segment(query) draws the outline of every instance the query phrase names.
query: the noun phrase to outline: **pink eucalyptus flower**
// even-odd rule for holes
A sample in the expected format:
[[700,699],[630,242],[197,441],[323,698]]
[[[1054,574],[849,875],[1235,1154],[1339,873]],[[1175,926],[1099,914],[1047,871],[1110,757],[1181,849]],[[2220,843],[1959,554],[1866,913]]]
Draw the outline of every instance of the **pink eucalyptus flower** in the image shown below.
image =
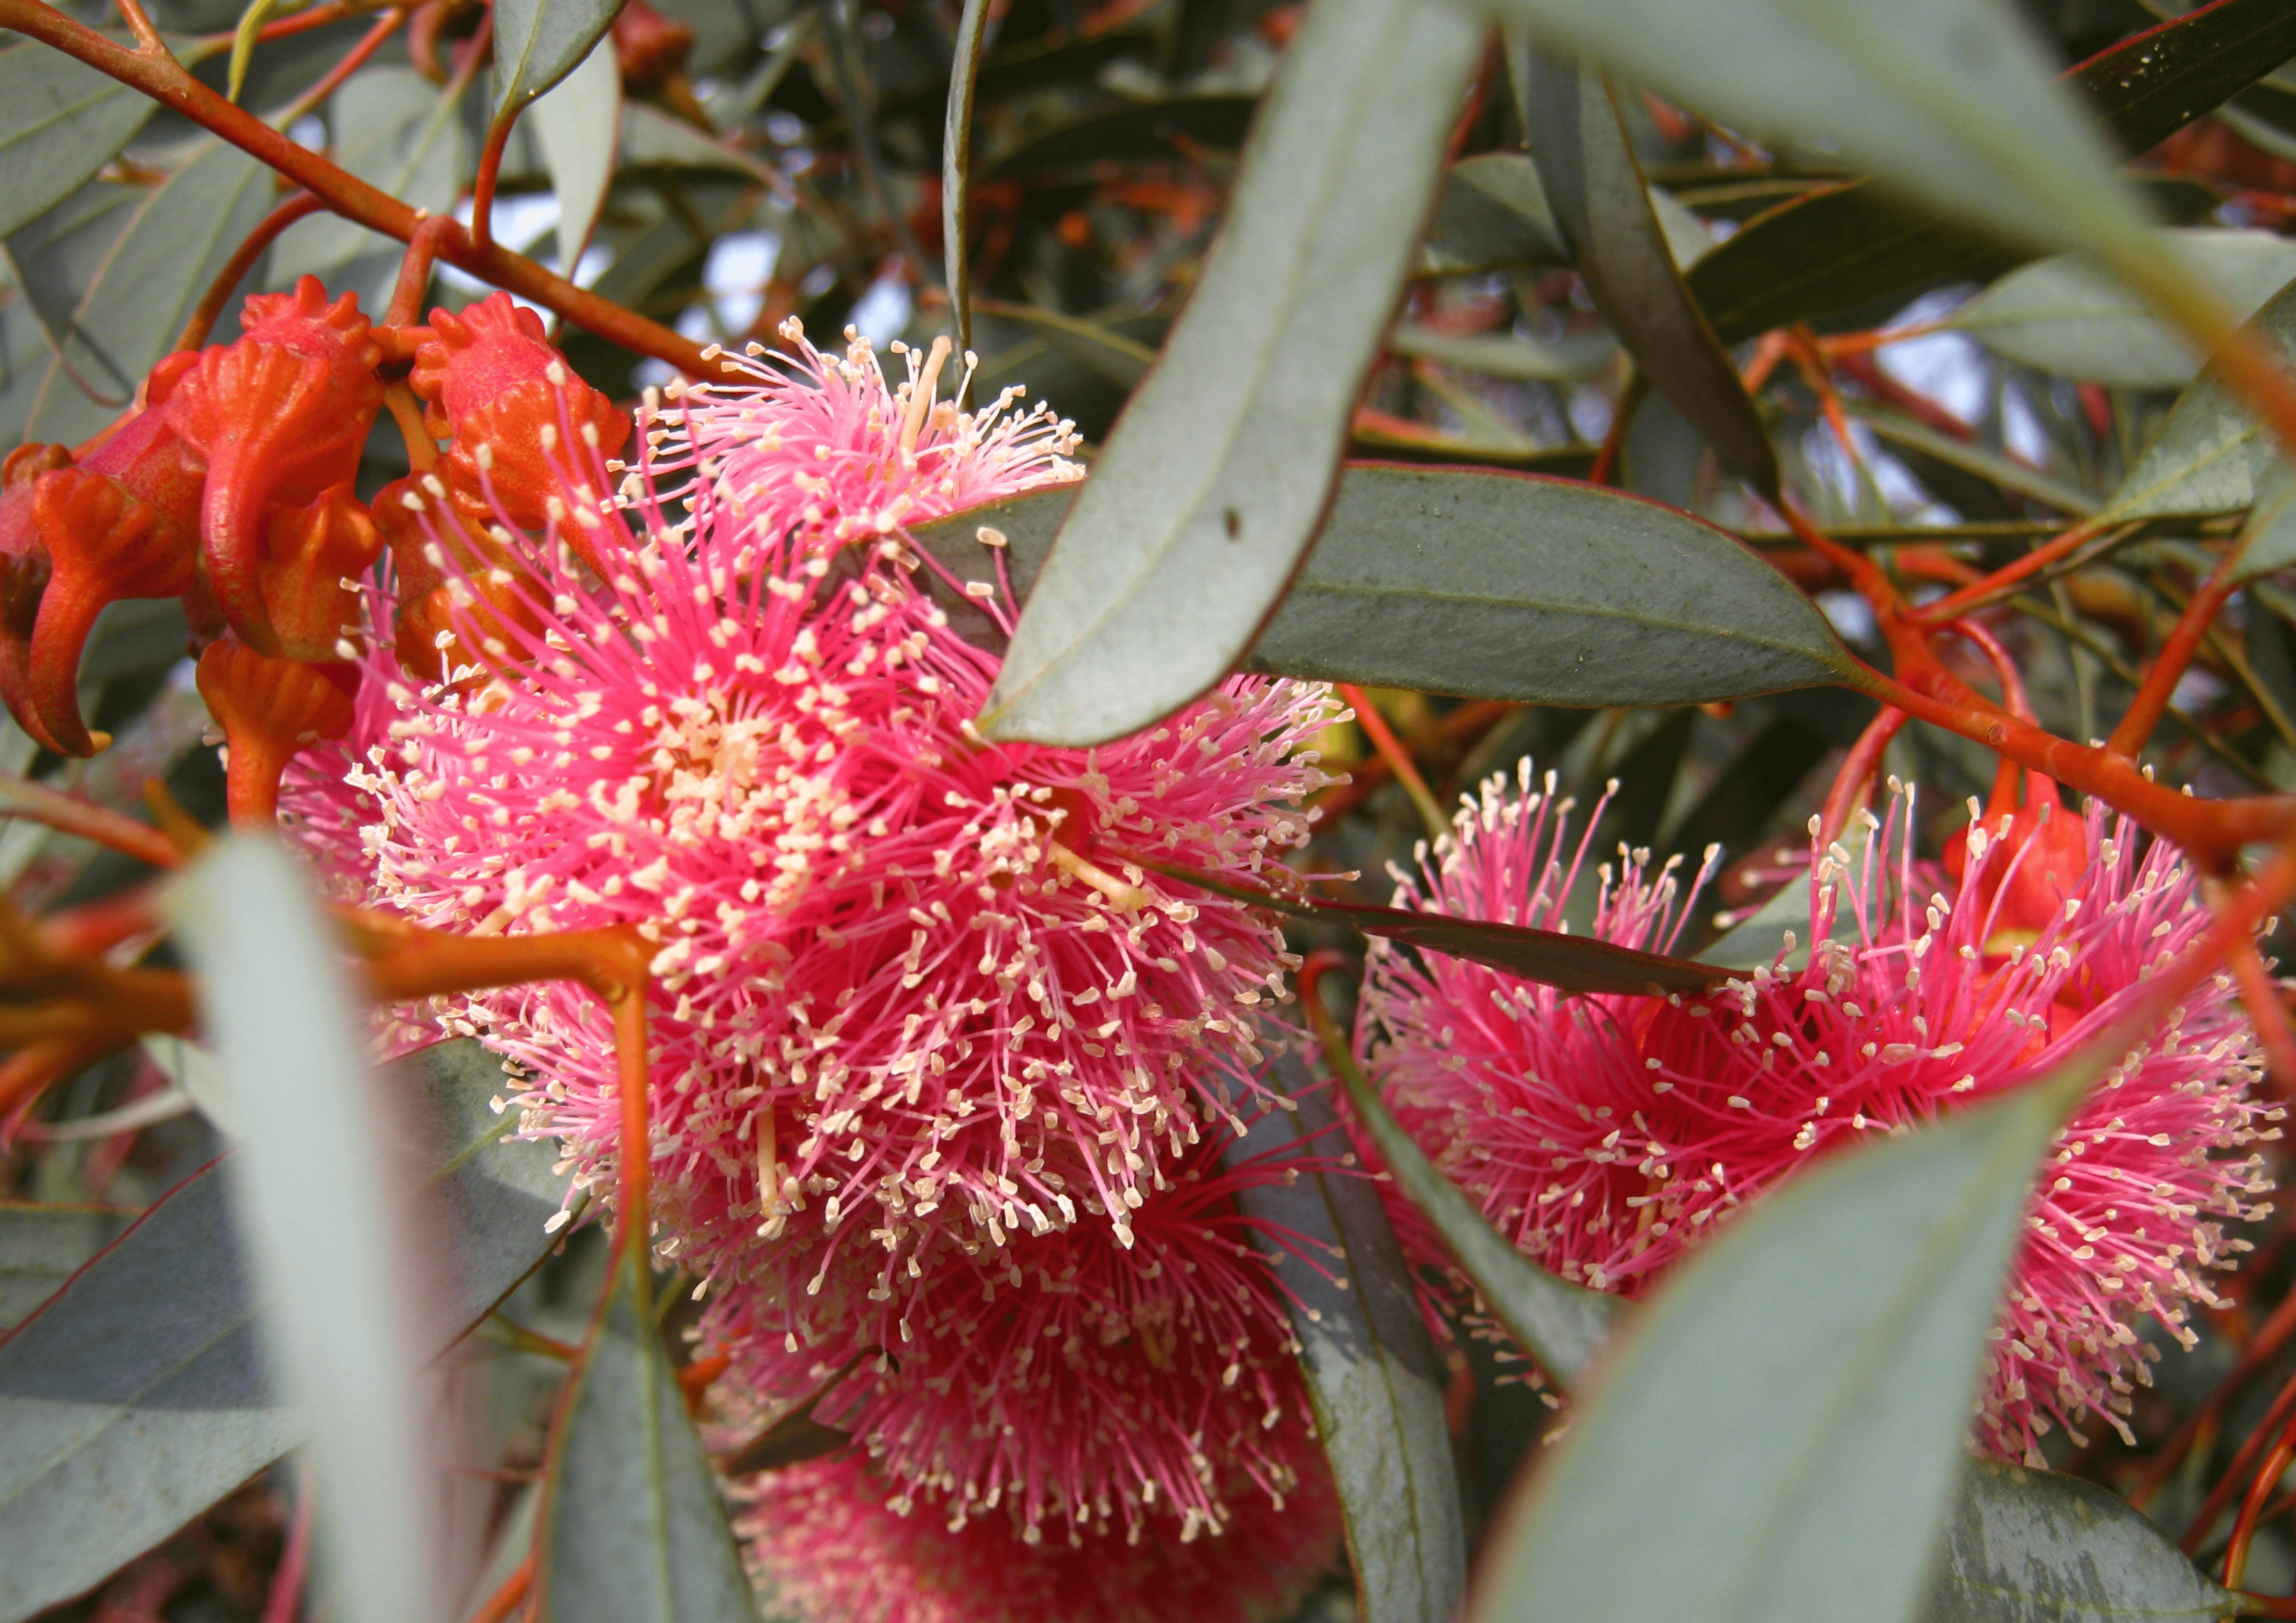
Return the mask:
[[898,1491],[865,1462],[850,1455],[794,1466],[758,1480],[751,1511],[738,1524],[762,1589],[810,1623],[1243,1623],[1286,1618],[1337,1554],[1340,1511],[1328,1476],[1311,1447],[1294,1445],[1300,1488],[1281,1507],[1263,1497],[1249,1498],[1224,1533],[1184,1542],[1172,1538],[1025,1541],[1009,1523],[975,1519],[953,1529],[930,1514],[898,1512]]
[[[492,663],[415,692],[382,635],[371,638],[372,685],[390,700],[340,753],[305,755],[287,791],[292,825],[371,902],[453,932],[520,934],[630,924],[660,945],[651,1036],[658,1249],[711,1278],[770,1266],[793,1219],[826,1239],[816,1263],[865,1253],[887,1299],[913,1291],[916,1246],[952,1225],[970,1247],[1099,1219],[1119,1241],[1201,1128],[1252,1091],[1258,1013],[1280,998],[1287,956],[1276,928],[1242,906],[1156,880],[1129,860],[1140,852],[1259,884],[1308,831],[1298,800],[1326,782],[1304,746],[1332,708],[1321,687],[1240,678],[1150,732],[1092,751],[987,742],[972,726],[1000,662],[958,636],[920,585],[899,529],[962,505],[1078,477],[1066,426],[1004,399],[969,415],[932,397],[940,354],[895,389],[858,340],[841,360],[813,351],[753,369],[752,384],[688,389],[676,412],[647,414],[637,468],[594,467],[594,488],[624,471],[619,506],[567,515],[624,567],[601,583],[553,536],[537,547],[495,531],[533,576],[498,570],[488,588],[524,592],[537,634],[465,615],[460,640]],[[586,992],[551,983],[472,996],[447,1017],[526,1065],[525,1127],[562,1139],[580,1188],[611,1186],[618,1111],[611,1019]],[[455,557],[488,555],[466,545],[431,555],[467,597]],[[545,446],[584,454],[572,428]],[[426,520],[455,523],[433,490]]]
[[[998,1249],[946,1234],[923,1256],[915,1290],[874,1301],[873,1268],[863,1265],[712,1291],[698,1339],[731,1355],[730,1388],[774,1405],[792,1402],[835,1380],[815,1417],[849,1430],[878,1465],[896,1511],[953,1525],[986,1515],[1034,1545],[1053,1521],[1058,1543],[1167,1542],[1222,1532],[1244,1502],[1285,1504],[1313,1452],[1311,1419],[1299,1379],[1279,1273],[1316,1265],[1285,1251],[1280,1268],[1248,1238],[1257,1228],[1233,1204],[1238,1189],[1293,1175],[1300,1161],[1258,1158],[1223,1170],[1218,1157],[1227,1130],[1214,1127],[1135,1214],[1128,1247],[1105,1225],[1078,1225]],[[781,1259],[793,1276],[828,1248],[791,1246]]]
[[[1403,1122],[1526,1254],[1568,1278],[1635,1295],[1732,1212],[1816,1156],[2021,1086],[2129,1011],[2151,970],[2204,932],[2210,919],[2176,851],[2092,810],[2078,843],[2079,864],[2048,880],[2056,902],[2035,929],[2005,930],[2002,898],[2030,900],[2038,876],[2018,867],[2061,847],[2002,839],[1973,825],[1960,881],[1909,856],[1910,791],[1856,857],[1838,844],[1815,853],[1808,966],[1793,967],[1792,935],[1775,963],[1704,1000],[1565,996],[1455,959],[1416,961],[1375,946],[1357,1042]],[[2276,1134],[2281,1113],[2249,1097],[2262,1062],[2227,976],[2216,977],[2097,1087],[2056,1138],[2036,1190],[1976,1427],[1980,1442],[1998,1456],[2038,1463],[2038,1438],[2092,1414],[2125,1432],[2130,1393],[2155,1355],[2131,1326],[2144,1314],[2189,1346],[2188,1304],[2215,1304],[2207,1273],[2246,1244],[2223,1237],[2223,1221],[2258,1219],[2267,1209],[2243,1201],[2269,1190],[2260,1159],[2226,1153]],[[1570,884],[1550,792],[1510,801],[1488,785],[1420,876],[1402,878],[1399,906],[1551,926]],[[1604,865],[1595,934],[1636,947],[1664,945],[1674,882],[1629,854],[1616,875]]]

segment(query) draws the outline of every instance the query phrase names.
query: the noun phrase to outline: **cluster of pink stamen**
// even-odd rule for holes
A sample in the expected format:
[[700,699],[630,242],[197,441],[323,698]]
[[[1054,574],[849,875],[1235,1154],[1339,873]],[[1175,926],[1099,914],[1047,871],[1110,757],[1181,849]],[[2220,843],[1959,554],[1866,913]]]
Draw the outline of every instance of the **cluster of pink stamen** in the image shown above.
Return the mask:
[[[2148,975],[2210,926],[2192,875],[2163,842],[2135,854],[2133,827],[2088,815],[2084,866],[2054,879],[2059,910],[2036,931],[2004,929],[1996,898],[2032,849],[1972,825],[1961,882],[1910,857],[1911,794],[1893,783],[1889,826],[1863,813],[1857,853],[1836,842],[1813,854],[1808,964],[1798,966],[1791,931],[1776,960],[1706,999],[1568,997],[1464,962],[1375,949],[1357,1037],[1401,1120],[1524,1252],[1565,1276],[1611,1291],[1638,1292],[1736,1208],[1817,1156],[2025,1085],[2128,1012]],[[2244,1200],[2269,1190],[2259,1158],[2226,1153],[2276,1134],[2281,1113],[2248,1097],[2261,1060],[2227,976],[2209,981],[2094,1090],[2053,1145],[2031,1206],[1977,1427],[1983,1445],[2002,1457],[2037,1460],[2036,1439],[2091,1414],[2124,1430],[2133,1381],[2149,1381],[2150,1349],[2131,1326],[2144,1314],[2189,1345],[2188,1304],[2215,1302],[2206,1275],[2244,1243],[2223,1236],[2223,1224],[2264,1215]],[[1401,876],[1399,906],[1553,927],[1585,850],[1564,851],[1566,805],[1554,805],[1550,792],[1509,800],[1490,785],[1419,876]],[[1663,946],[1671,936],[1672,875],[1647,881],[1637,853],[1616,874],[1603,865],[1595,933],[1628,946]]]

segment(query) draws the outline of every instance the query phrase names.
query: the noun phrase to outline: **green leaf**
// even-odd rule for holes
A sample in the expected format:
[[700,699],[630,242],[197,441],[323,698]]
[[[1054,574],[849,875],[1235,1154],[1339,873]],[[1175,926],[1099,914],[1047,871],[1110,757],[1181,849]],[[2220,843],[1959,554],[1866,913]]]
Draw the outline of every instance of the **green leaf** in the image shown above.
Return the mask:
[[[1320,537],[1242,664],[1252,671],[1563,706],[1678,705],[1837,682],[1849,660],[1823,617],[1800,591],[1731,535],[1669,507],[1607,488],[1535,475],[1369,463],[1346,467]],[[1035,493],[921,526],[914,538],[960,578],[995,583],[995,555],[976,538],[984,528],[1001,535],[1013,586],[1028,605],[1062,517],[1078,497],[1071,486]],[[1000,645],[996,627],[977,602],[928,579],[963,635],[988,649]]]
[[942,170],[942,194],[945,283],[949,297],[955,344],[960,357],[972,348],[970,281],[970,242],[967,208],[972,160],[974,101],[989,21],[990,0],[965,0],[959,20],[946,108]]
[[[1942,280],[1988,280],[2030,256],[1988,235],[1946,224],[1862,181],[1806,194],[1759,216],[1691,271],[1689,284],[1724,342],[1733,344],[1777,326],[1832,315]],[[2296,12],[2280,0],[2225,0],[2121,43],[2072,70],[2066,78],[2087,94],[2127,151],[2147,151],[2296,53]]]
[[1447,1249],[1491,1314],[1560,1386],[1567,1389],[1585,1375],[1624,1304],[1620,1299],[1564,1281],[1530,1261],[1495,1229],[1466,1193],[1442,1174],[1397,1121],[1354,1061],[1350,1047],[1323,1008],[1308,1011],[1357,1117],[1369,1134],[1391,1176],[1441,1236]]
[[1776,455],[1736,372],[1686,288],[1616,108],[1613,91],[1602,72],[1526,47],[1512,50],[1521,113],[1544,187],[1579,275],[1595,303],[1647,379],[1731,468],[1775,504],[1780,489]]
[[[2024,266],[1999,281],[1952,316],[1948,324],[1966,332],[2010,361],[2065,376],[2126,388],[2176,389],[2191,382],[2201,366],[2189,344],[2135,293],[2077,256],[2059,256]],[[2180,257],[2225,296],[2228,308],[2245,320],[2296,277],[2296,243],[2262,231],[2195,229],[2164,234]]]
[[545,1488],[538,1581],[544,1613],[556,1623],[750,1623],[757,1614],[718,1487],[655,1324],[649,1277],[637,1249],[625,1249],[616,1266],[599,1322],[567,1398]]
[[274,203],[270,170],[235,147],[210,140],[155,188],[132,189],[101,186],[84,195],[84,209],[62,209],[8,238],[8,249],[53,348],[22,430],[28,439],[76,444],[116,418],[152,366],[166,354],[212,280]]
[[1448,4],[1416,0],[1317,0],[1283,57],[1245,153],[1226,218],[1159,363],[1119,421],[1021,624],[980,724],[991,737],[1083,745],[1126,734],[1203,692],[1245,651],[1313,537],[1338,472],[1357,389],[1388,326],[1467,79],[1480,61],[1482,29]]
[[1445,177],[1422,251],[1421,274],[1432,275],[1473,273],[1518,266],[1567,266],[1570,261],[1532,160],[1521,153],[1484,153],[1454,165]]
[[620,0],[499,0],[494,10],[496,122],[515,114],[569,75],[608,30],[620,8]]
[[1669,1276],[1637,1314],[1562,1442],[1519,1492],[1497,1528],[1472,1619],[1672,1623],[1692,1617],[1743,1623],[1797,1623],[1832,1618],[1902,1623],[1918,1615],[1948,1520],[1968,1414],[2040,1153],[2099,1061],[2084,1053],[2077,1070],[1930,1127],[1826,1160],[1767,1196]]
[[1210,94],[1188,96],[1093,115],[1057,127],[1001,157],[989,168],[988,181],[1002,182],[1089,168],[1103,161],[1133,161],[1168,156],[1176,140],[1229,152],[1242,145],[1259,102],[1250,95]]
[[[1236,1193],[1242,1215],[1308,1243],[1295,1253],[1259,1232],[1251,1236],[1282,1276],[1309,1400],[1341,1497],[1360,1617],[1366,1623],[1443,1623],[1456,1615],[1466,1585],[1466,1537],[1443,1398],[1445,1382],[1404,1258],[1372,1185],[1360,1176],[1300,1171],[1289,1182],[1259,1184]],[[1296,1108],[1267,1111],[1224,1153],[1228,1167],[1265,1156],[1339,1154],[1345,1143],[1329,1105],[1296,1056],[1277,1061],[1275,1080]]]
[[[302,1440],[299,1428],[275,1399],[257,1343],[254,1305],[226,1198],[225,1159],[172,1189],[0,1346],[0,1623],[14,1623],[83,1591],[218,1501]],[[430,1122],[427,1163],[445,1209],[433,1231],[444,1241],[445,1321],[457,1336],[489,1314],[556,1243],[543,1225],[560,1209],[565,1188],[548,1145],[504,1138],[511,1121],[489,1110],[488,1089],[502,1086],[501,1061],[468,1038],[428,1047],[385,1069],[391,1086],[417,1101]]]
[[[388,65],[365,69],[345,83],[330,102],[334,157],[341,168],[406,203],[438,214],[451,212],[475,161],[462,111],[463,94],[451,86],[444,91],[412,69]],[[297,273],[325,275],[364,254],[396,245],[381,235],[334,215],[321,215],[291,227],[275,248],[273,265]],[[275,274],[275,286],[289,279]]]
[[1972,1459],[1967,1463],[1948,1526],[1945,1557],[1922,1623],[2125,1623],[2138,1617],[2149,1623],[2206,1623],[2249,1609],[2200,1571],[2155,1525],[2113,1494],[2096,1485],[2063,1475]]
[[158,106],[151,98],[44,44],[29,40],[0,50],[0,236],[11,235],[79,189],[133,138]]
[[529,118],[560,207],[556,231],[561,267],[570,276],[587,243],[611,179],[619,135],[622,86],[611,37],[602,37],[577,68],[535,104]]
[[2152,238],[2144,208],[2114,175],[2118,161],[2088,108],[2051,72],[2045,49],[2010,9],[1986,0],[1709,0],[1689,28],[1669,0],[1489,0],[1495,12],[1518,20],[1548,45],[1575,52],[1756,134],[1837,150],[1876,176],[2018,242],[2088,250],[2176,309],[2186,294]]
[[1393,353],[1496,377],[1570,383],[1589,379],[1611,365],[1618,354],[1618,342],[1606,334],[1545,339],[1524,335],[1450,335],[1424,328],[1399,325],[1389,337],[1389,347]]
[[117,1238],[135,1215],[126,1209],[89,1205],[47,1205],[0,1202],[0,1335],[24,1320],[81,1267]]
[[2276,459],[2268,463],[2259,478],[2254,506],[2237,542],[2240,555],[2233,578],[2244,582],[2296,564],[2296,470],[2285,462]]
[[1127,317],[1120,314],[1090,321],[1042,307],[978,299],[976,306],[981,312],[1021,324],[1038,332],[1051,348],[1126,390],[1136,386],[1155,363],[1155,350],[1106,324]]
[[[2213,369],[2205,369],[2177,399],[2098,515],[2100,522],[2115,523],[2140,518],[2226,512],[2247,507],[2256,499],[2251,462],[2270,454],[2259,441],[2259,422],[2223,384]],[[2248,323],[2249,330],[2284,357],[2296,352],[2296,285],[2271,299]]]
[[780,189],[782,178],[750,154],[710,138],[690,125],[644,102],[627,102],[622,108],[619,152],[626,167],[729,171]]

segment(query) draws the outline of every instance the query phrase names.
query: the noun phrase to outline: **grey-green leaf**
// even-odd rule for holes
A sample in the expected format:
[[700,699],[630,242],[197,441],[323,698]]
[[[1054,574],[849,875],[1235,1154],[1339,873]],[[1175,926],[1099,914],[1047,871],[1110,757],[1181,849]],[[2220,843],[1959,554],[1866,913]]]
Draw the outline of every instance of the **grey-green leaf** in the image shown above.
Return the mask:
[[614,168],[621,113],[620,75],[611,38],[602,38],[573,71],[534,105],[529,119],[561,209],[556,229],[560,264],[570,276],[586,245],[606,195]]
[[2039,1156],[2095,1062],[2081,1055],[2077,1070],[1938,1125],[1827,1160],[1762,1200],[1675,1273],[1639,1313],[1562,1441],[1518,1493],[1497,1529],[1472,1619],[1527,1623],[1601,1617],[1608,1623],[1793,1623],[1852,1616],[1866,1623],[1910,1623],[1925,1600],[1949,1515],[1968,1414]]
[[[1677,705],[1839,682],[1849,660],[1824,618],[1801,592],[1732,536],[1675,509],[1605,487],[1534,475],[1371,463],[1347,467],[1313,550],[1242,663],[1253,671],[1561,706]],[[976,539],[983,528],[1001,534],[1013,586],[1028,603],[1074,488],[1057,488],[947,518],[915,531],[918,541],[962,578],[994,583],[995,556]],[[948,593],[943,600],[966,636],[993,648],[997,628],[976,603]]]
[[1447,0],[1316,0],[1259,111],[1225,224],[1160,360],[1119,420],[1025,615],[981,721],[990,736],[1081,745],[1126,735],[1216,683],[1251,642],[1314,535],[1338,472],[1357,392],[1390,322],[1466,81],[1480,61],[1484,29]]
[[654,1322],[644,1266],[633,1250],[618,1262],[602,1317],[570,1394],[546,1487],[538,1577],[545,1613],[557,1623],[752,1623],[755,1605],[726,1520],[726,1507]]
[[[301,1440],[288,1414],[275,1404],[256,1340],[255,1310],[226,1201],[222,1162],[216,1162],[168,1193],[0,1345],[0,1623],[13,1623],[79,1593],[239,1487]],[[554,1242],[543,1225],[560,1208],[565,1187],[547,1145],[505,1138],[511,1121],[492,1112],[488,1097],[503,1085],[500,1061],[467,1038],[426,1048],[386,1068],[386,1076],[419,1098],[435,1126],[433,1187],[440,1193],[449,1323],[463,1330],[483,1317],[538,1264]]]
[[1588,292],[1647,378],[1731,468],[1772,502],[1777,500],[1779,473],[1775,452],[1732,362],[1687,290],[1615,105],[1613,91],[1603,73],[1540,51],[1511,50],[1523,119],[1547,198]]
[[78,190],[124,147],[158,107],[151,98],[43,43],[25,41],[0,50],[0,236],[10,235]]
[[494,12],[496,119],[515,113],[570,74],[609,29],[620,7],[620,0],[497,0]]
[[1922,1623],[2206,1623],[2246,1610],[2234,1596],[2204,1576],[2154,1524],[2110,1491],[2076,1478],[1973,1459],[1967,1463],[1948,1530],[1945,1556]]
[[[1316,1250],[1312,1261],[1255,1234],[1283,1278],[1311,1405],[1340,1494],[1364,1623],[1445,1623],[1456,1614],[1466,1584],[1465,1532],[1443,1398],[1444,1376],[1419,1311],[1412,1280],[1374,1188],[1359,1177],[1302,1172],[1292,1183],[1264,1183],[1239,1191],[1235,1202],[1246,1217],[1305,1239]],[[1332,1111],[1295,1056],[1278,1061],[1275,1080],[1298,1108],[1267,1111],[1226,1151],[1227,1164],[1287,1151],[1336,1156],[1342,1145]]]
[[1453,166],[1445,177],[1422,251],[1423,275],[1454,275],[1515,266],[1562,266],[1570,262],[1532,160],[1521,153],[1495,152],[1477,155]]
[[[1995,352],[2018,363],[2076,379],[2128,388],[2176,389],[2193,381],[2201,361],[2180,334],[2160,319],[2140,296],[2077,256],[2058,256],[2027,266],[2001,279],[1954,315],[1948,324],[1970,332]],[[2296,243],[2262,231],[2194,229],[2165,234],[2181,258],[2225,296],[2228,309],[2244,320],[2296,277]]]
[[[2184,390],[2099,514],[2100,521],[2115,522],[2150,517],[2228,512],[2249,506],[2255,496],[2250,468],[2260,425],[2210,368]],[[2285,357],[2296,349],[2296,285],[2274,296],[2248,323],[2249,330]]]
[[8,238],[8,250],[53,348],[23,430],[27,439],[74,444],[117,417],[152,365],[165,355],[214,277],[273,203],[270,171],[236,147],[210,141],[156,187],[135,191],[97,188],[86,217],[64,208]]
[[627,167],[729,171],[778,188],[783,184],[780,177],[756,159],[731,145],[710,139],[691,126],[644,102],[629,102],[623,104],[620,132],[620,160]]
[[[335,160],[343,168],[406,203],[439,214],[451,212],[472,168],[471,142],[462,113],[463,92],[452,87],[443,91],[412,68],[385,65],[365,69],[345,83],[330,102]],[[323,215],[299,224],[280,238],[273,264],[321,275],[387,245],[385,238],[338,216]]]
[[1705,0],[1690,27],[1673,0],[1486,0],[1496,13],[1518,20],[1552,47],[1571,50],[1744,129],[1838,152],[1878,176],[2018,242],[2093,250],[2146,289],[2175,295],[2177,275],[2148,234],[2141,203],[2113,176],[2117,161],[2093,113],[2053,73],[2046,53],[2010,8],[1988,0]]
[[111,1207],[0,1203],[0,1336],[25,1319],[75,1273],[118,1237],[135,1214]]

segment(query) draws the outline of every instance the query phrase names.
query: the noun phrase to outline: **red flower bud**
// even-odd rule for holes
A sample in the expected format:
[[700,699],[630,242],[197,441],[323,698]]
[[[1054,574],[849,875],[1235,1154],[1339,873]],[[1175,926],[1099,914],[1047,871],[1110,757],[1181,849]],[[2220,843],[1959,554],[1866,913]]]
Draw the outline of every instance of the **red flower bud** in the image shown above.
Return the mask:
[[[426,527],[419,515],[426,509],[437,514],[448,504],[437,499],[437,480],[427,493],[413,477],[389,484],[376,494],[374,517],[392,552],[395,600],[394,645],[401,668],[426,682],[440,682],[452,669],[500,665],[517,657],[525,644],[509,628],[514,624],[526,637],[539,638],[541,624],[529,602],[542,601],[543,589],[521,563],[488,531],[466,529],[447,512],[444,523]],[[466,646],[455,623],[458,614],[479,636],[486,658],[476,657]]]
[[[425,423],[434,434],[453,439],[440,471],[455,513],[475,529],[501,520],[524,530],[540,530],[551,517],[554,497],[568,511],[597,512],[607,493],[599,487],[602,460],[618,455],[630,434],[630,421],[606,397],[575,376],[556,350],[544,341],[541,320],[499,291],[456,316],[435,309],[430,319],[431,339],[421,346],[408,383],[426,403]],[[562,536],[594,571],[609,572],[586,527],[571,521],[562,525]]]
[[274,509],[267,520],[262,575],[263,595],[286,657],[325,662],[347,658],[337,644],[357,632],[360,611],[357,593],[342,583],[371,568],[381,553],[384,540],[374,519],[347,484],[332,488],[308,506]]
[[661,14],[644,0],[627,0],[611,25],[618,69],[624,84],[637,89],[650,87],[683,70],[696,37],[692,28]]
[[242,643],[227,639],[211,643],[201,656],[196,671],[197,688],[228,742],[227,796],[232,822],[241,826],[267,824],[275,819],[280,779],[290,758],[310,743],[345,736],[353,724],[357,668],[342,665],[324,667],[266,656]]
[[247,334],[237,343],[204,349],[168,403],[168,422],[208,463],[200,536],[201,560],[209,590],[233,627],[256,650],[276,652],[281,645],[264,599],[264,510],[272,504],[304,504],[354,477],[369,427],[382,401],[383,386],[374,372],[381,353],[351,292],[329,304],[318,279],[306,275],[292,294],[250,298],[241,317]]

